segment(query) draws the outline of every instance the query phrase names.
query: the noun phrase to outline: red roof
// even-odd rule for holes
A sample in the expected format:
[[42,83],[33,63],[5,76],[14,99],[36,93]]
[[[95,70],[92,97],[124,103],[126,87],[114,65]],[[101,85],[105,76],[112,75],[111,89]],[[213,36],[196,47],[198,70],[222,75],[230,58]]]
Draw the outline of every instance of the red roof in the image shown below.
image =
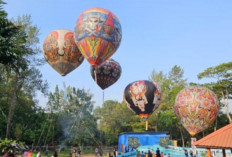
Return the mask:
[[232,149],[232,124],[230,124],[214,132],[199,140],[194,143],[194,144],[196,147],[205,148],[213,148],[228,149]]

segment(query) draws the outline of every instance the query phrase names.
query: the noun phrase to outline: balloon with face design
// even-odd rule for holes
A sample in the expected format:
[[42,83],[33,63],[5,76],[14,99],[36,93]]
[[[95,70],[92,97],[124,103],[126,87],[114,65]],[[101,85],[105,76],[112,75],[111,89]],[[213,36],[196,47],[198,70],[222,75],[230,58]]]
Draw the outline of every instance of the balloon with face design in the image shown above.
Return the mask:
[[100,8],[93,8],[85,11],[79,16],[75,29],[75,36],[76,42],[81,52],[91,65],[99,65],[112,56],[115,51],[116,51],[120,44],[122,35],[121,34],[121,27],[120,23],[118,19],[113,13],[108,10]]
[[124,99],[126,103],[128,108],[137,114],[141,118],[145,120],[149,118],[149,117],[158,107],[160,103],[161,99],[161,90],[159,86],[154,82],[153,81],[141,80],[143,81],[138,81],[131,83],[125,88],[124,93]]
[[44,42],[43,47],[44,56],[47,62],[59,73],[63,76],[64,76],[76,68],[83,62],[84,58],[80,52],[75,42],[74,35],[72,31],[64,29],[57,29],[59,30],[55,30],[50,33],[49,33]]
[[[96,81],[96,82],[103,90],[107,88],[113,84],[120,78],[121,74],[121,67],[119,63],[112,59],[109,59],[105,61],[105,62],[98,66],[91,66],[91,70],[90,68],[92,78]],[[96,79],[95,76],[95,72],[96,74]]]
[[200,87],[188,87],[190,88],[185,88],[179,92],[176,98],[174,107],[176,116],[179,118],[182,124],[189,133],[192,137],[193,136],[199,132],[200,132],[209,127],[215,120],[217,116],[219,109],[219,103],[216,94],[215,94],[210,90],[206,88]]

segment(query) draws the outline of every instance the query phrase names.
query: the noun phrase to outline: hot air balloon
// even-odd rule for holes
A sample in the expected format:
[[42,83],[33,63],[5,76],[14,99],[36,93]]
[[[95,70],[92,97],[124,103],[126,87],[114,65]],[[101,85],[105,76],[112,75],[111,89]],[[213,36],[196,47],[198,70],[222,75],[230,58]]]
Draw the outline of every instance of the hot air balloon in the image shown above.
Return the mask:
[[75,42],[74,35],[72,31],[64,29],[57,29],[59,30],[55,30],[50,33],[49,33],[44,42],[43,46],[44,56],[47,62],[59,73],[63,76],[64,76],[75,69],[76,68],[83,62],[84,58],[80,52]]
[[145,120],[147,120],[152,113],[157,109],[161,101],[161,90],[159,86],[154,82],[153,81],[141,80],[142,81],[138,81],[131,83],[125,88],[124,93],[124,99],[127,104],[127,107],[135,113],[141,118]]
[[83,55],[88,61],[91,65],[99,65],[112,56],[115,51],[116,51],[120,44],[122,35],[121,31],[121,27],[120,23],[118,19],[113,13],[108,10],[100,8],[93,8],[85,11],[80,15],[77,21],[75,29],[75,37],[78,47]]
[[180,120],[182,124],[192,137],[193,136],[202,131],[211,125],[215,120],[217,116],[219,109],[219,103],[216,94],[215,94],[210,90],[206,88],[200,87],[188,87],[190,88],[185,88],[179,92],[176,98],[174,108],[175,106],[175,113]]
[[119,78],[121,74],[121,67],[119,63],[112,59],[108,59],[100,65],[98,66],[91,66],[90,70],[93,78],[96,82],[103,90],[108,87],[115,83]]

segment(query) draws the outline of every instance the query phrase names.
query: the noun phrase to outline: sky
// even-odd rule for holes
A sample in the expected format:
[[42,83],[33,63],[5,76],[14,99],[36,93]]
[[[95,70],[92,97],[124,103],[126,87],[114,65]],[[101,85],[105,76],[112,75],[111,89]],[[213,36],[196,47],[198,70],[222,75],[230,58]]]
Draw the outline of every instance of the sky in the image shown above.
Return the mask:
[[[126,86],[130,83],[139,80],[147,80],[151,74],[152,70],[168,73],[174,65],[180,66],[184,71],[184,77],[190,82],[195,82],[200,83],[201,81],[197,79],[197,75],[209,67],[214,66],[231,61],[232,55],[232,0],[196,0],[192,1],[186,0],[4,0],[7,4],[3,7],[7,12],[9,18],[15,18],[19,16],[27,14],[31,15],[32,23],[40,29],[40,44],[41,50],[45,37],[54,30],[63,28],[74,31],[75,24],[81,12],[89,8],[98,7],[107,9],[114,13],[119,19],[122,27],[122,41],[117,51],[113,54],[112,58],[121,64],[122,70],[121,76],[116,83],[104,90],[105,96],[105,100],[116,100],[120,102],[123,100],[123,93]],[[90,64],[85,60],[79,67],[64,77],[60,75],[48,64],[40,67],[43,78],[48,81],[51,93],[57,84],[62,90],[64,82],[68,86],[76,87],[81,89],[84,88],[94,95],[95,106],[101,106],[103,102],[102,99],[102,89],[96,85],[90,74]],[[38,98],[42,107],[46,106],[47,98],[39,94]]]

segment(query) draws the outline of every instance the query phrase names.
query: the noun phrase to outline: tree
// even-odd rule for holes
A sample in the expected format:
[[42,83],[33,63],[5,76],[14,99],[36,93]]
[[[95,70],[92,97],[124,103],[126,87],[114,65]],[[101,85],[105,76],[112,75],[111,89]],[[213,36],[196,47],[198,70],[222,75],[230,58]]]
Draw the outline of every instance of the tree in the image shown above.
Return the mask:
[[[6,92],[4,90],[6,98],[2,98],[7,100],[7,104],[9,105],[9,112],[7,118],[6,137],[11,137],[11,125],[19,93],[22,92],[27,93],[27,95],[33,99],[35,95],[36,91],[40,90],[42,93],[46,94],[47,90],[47,85],[46,81],[42,80],[42,76],[40,72],[37,68],[37,64],[41,63],[40,59],[36,59],[31,56],[33,56],[40,52],[35,45],[38,44],[38,29],[34,26],[31,25],[31,17],[27,15],[21,18],[19,17],[14,23],[17,28],[18,28],[18,32],[17,36],[11,37],[19,39],[25,36],[25,41],[19,44],[22,47],[18,48],[16,43],[15,48],[11,48],[6,50],[7,53],[10,53],[9,57],[11,60],[11,54],[17,58],[13,57],[12,61],[6,64],[0,64],[0,71],[2,72],[0,85],[5,86]],[[14,24],[11,22],[12,26]],[[24,34],[26,35],[19,35]],[[20,26],[17,25],[20,24]],[[3,47],[4,48],[4,44]]]
[[[131,131],[138,132],[140,127],[139,125],[140,119],[140,118],[128,109],[126,103],[124,102],[120,103],[116,101],[112,100],[109,100],[105,101],[102,107],[97,107],[94,111],[94,115],[98,120],[99,121],[98,128],[103,132],[105,136],[104,139],[106,139],[105,142],[106,145],[116,145],[118,140],[117,141],[118,134],[122,133],[123,132],[127,132]],[[143,127],[144,129],[144,124]]]
[[92,114],[93,109],[93,105],[92,96],[89,92],[84,90],[85,89],[77,89],[73,87],[65,87],[64,85],[65,89],[60,91],[58,87],[57,86],[54,93],[50,93],[48,105],[50,109],[51,107],[51,114],[57,114],[58,116],[57,122],[61,128],[63,133],[62,139],[58,139],[63,143],[70,144],[74,145],[89,144],[90,140],[94,142],[91,144],[98,144],[98,140],[96,138],[98,134],[96,120]]
[[161,103],[157,110],[153,113],[149,119],[149,123],[155,124],[155,127],[151,127],[151,129],[153,129],[156,131],[160,130],[165,131],[163,130],[169,131],[174,138],[177,138],[176,133],[172,132],[175,130],[179,130],[181,132],[179,132],[181,136],[182,144],[184,147],[184,138],[183,127],[180,123],[176,117],[174,113],[174,108],[175,98],[179,91],[185,87],[187,83],[187,80],[183,78],[184,71],[182,70],[180,66],[174,65],[168,74],[163,74],[163,72],[158,73],[153,70],[149,79],[157,83],[161,88],[162,92],[162,96]]
[[232,117],[230,114],[230,112],[229,107],[232,94],[232,62],[227,62],[229,63],[224,63],[216,66],[207,68],[206,70],[199,74],[198,73],[198,78],[201,79],[205,78],[216,79],[216,81],[209,83],[205,84],[205,85],[216,93],[220,101],[226,108],[226,112],[229,123],[232,123]]
[[26,40],[26,34],[25,32],[21,30],[21,26],[18,26],[8,19],[7,18],[7,14],[2,8],[5,3],[1,0],[0,1],[0,53],[0,64],[6,65],[12,67],[12,68],[16,68],[16,63],[19,62],[20,62],[21,58],[24,54],[29,54],[27,53],[31,52],[28,46],[26,44],[25,46]]

